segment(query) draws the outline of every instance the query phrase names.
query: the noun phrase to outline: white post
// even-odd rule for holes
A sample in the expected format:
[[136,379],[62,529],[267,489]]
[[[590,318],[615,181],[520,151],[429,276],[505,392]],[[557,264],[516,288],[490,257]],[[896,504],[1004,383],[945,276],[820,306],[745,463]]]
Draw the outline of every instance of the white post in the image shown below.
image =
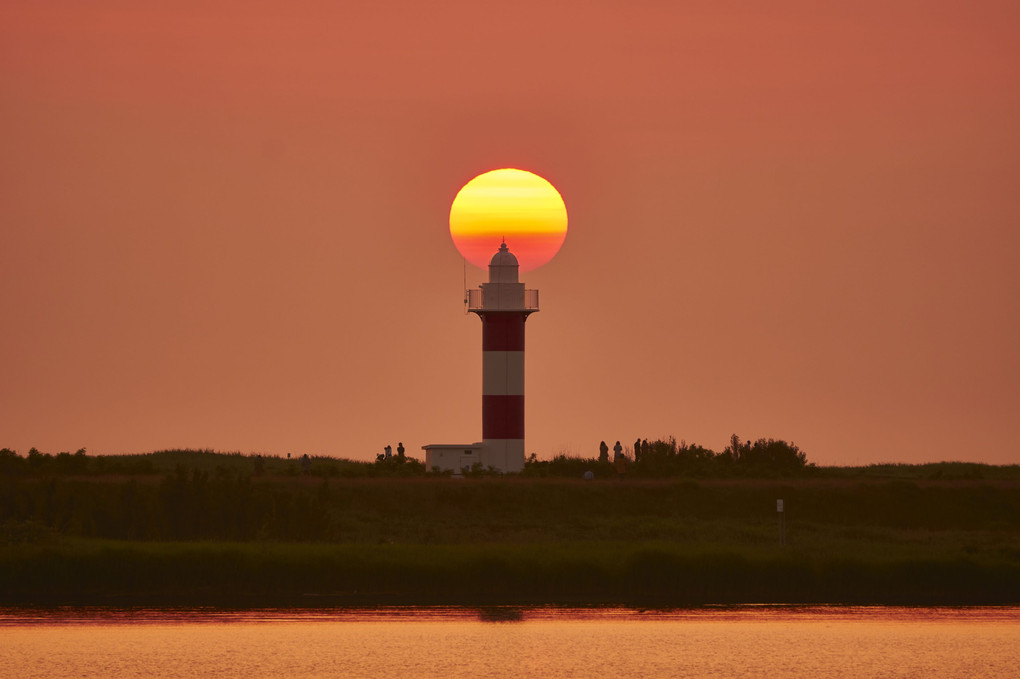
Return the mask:
[[779,521],[779,536],[781,545],[785,545],[785,522],[784,503],[783,499],[777,499],[777,510]]

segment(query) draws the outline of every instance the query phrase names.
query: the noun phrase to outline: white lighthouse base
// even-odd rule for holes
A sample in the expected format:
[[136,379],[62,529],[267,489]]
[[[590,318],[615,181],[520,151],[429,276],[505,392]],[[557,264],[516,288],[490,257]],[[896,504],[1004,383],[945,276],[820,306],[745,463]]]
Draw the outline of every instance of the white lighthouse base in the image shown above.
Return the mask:
[[525,456],[523,439],[488,439],[483,441],[483,454],[485,458],[483,465],[493,467],[505,473],[520,473],[524,468]]

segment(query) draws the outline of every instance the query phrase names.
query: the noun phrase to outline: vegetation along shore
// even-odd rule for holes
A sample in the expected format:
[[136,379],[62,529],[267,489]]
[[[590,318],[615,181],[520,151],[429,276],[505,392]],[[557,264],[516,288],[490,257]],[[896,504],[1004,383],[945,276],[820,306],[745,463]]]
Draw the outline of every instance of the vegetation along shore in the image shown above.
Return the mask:
[[[719,454],[676,460],[682,447],[671,440],[649,443],[650,465],[632,461],[625,474],[593,457],[530,461],[523,475],[498,477],[476,468],[464,479],[429,473],[413,458],[366,463],[322,457],[304,469],[297,459],[200,451],[175,451],[119,456],[0,452],[0,605],[130,604],[181,605],[573,604],[662,606],[739,603],[1020,604],[1020,467],[953,463],[820,469],[806,463],[769,465],[767,460],[741,467],[739,460],[717,461]],[[784,500],[785,544],[781,544],[776,500]]]

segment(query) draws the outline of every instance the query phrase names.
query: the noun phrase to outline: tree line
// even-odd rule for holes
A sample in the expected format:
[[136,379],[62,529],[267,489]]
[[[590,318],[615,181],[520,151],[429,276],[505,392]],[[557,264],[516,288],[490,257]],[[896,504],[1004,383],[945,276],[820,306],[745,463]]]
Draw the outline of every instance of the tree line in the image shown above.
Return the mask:
[[656,440],[640,439],[626,449],[622,460],[615,459],[605,442],[601,445],[598,457],[580,457],[561,454],[548,461],[538,460],[534,454],[526,462],[524,476],[543,476],[580,477],[589,471],[598,479],[625,476],[643,478],[665,478],[688,477],[708,478],[745,477],[782,477],[799,475],[815,467],[807,462],[806,454],[793,443],[769,438],[741,441],[740,437],[733,434],[729,445],[721,452],[671,437]]
[[141,454],[111,455],[88,455],[84,447],[74,453],[62,452],[53,455],[31,448],[25,457],[7,447],[0,450],[0,476],[140,476],[176,473],[179,467],[206,472],[216,479],[236,475],[269,476],[296,476],[307,475],[324,478],[366,478],[420,476],[425,474],[424,464],[413,457],[396,457],[368,462],[323,456],[312,456],[303,464],[304,457],[220,452],[209,450],[172,449]]
[[[130,475],[172,474],[180,466],[205,472],[218,479],[230,475],[311,476],[326,478],[422,477],[434,474],[419,460],[401,455],[386,458],[382,456],[371,462],[313,455],[304,465],[298,457],[236,453],[219,453],[209,450],[168,450],[136,455],[88,455],[85,449],[51,455],[32,448],[24,457],[9,448],[0,449],[0,475]],[[742,441],[735,433],[722,453],[672,437],[652,440],[640,439],[626,448],[621,461],[607,455],[604,443],[599,455],[590,457],[558,455],[549,460],[539,460],[535,454],[530,455],[521,474],[526,477],[582,477],[587,472],[598,478],[628,477],[645,478],[706,477],[773,477],[798,475],[809,468],[805,454],[795,444],[769,438]],[[490,476],[498,474],[497,470],[474,468],[467,476]]]

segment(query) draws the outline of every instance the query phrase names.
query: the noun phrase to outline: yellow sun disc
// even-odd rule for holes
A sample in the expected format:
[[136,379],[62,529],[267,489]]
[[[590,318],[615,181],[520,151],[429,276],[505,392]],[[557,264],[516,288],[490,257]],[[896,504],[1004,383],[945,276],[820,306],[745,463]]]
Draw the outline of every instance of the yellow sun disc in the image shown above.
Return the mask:
[[550,261],[559,250],[565,240],[567,229],[567,212],[561,196],[551,183],[534,173],[516,169],[499,169],[479,175],[470,181],[459,191],[452,204],[450,215],[450,234],[459,252],[475,266],[485,268],[504,240],[510,250],[517,258],[522,272],[532,270]]

